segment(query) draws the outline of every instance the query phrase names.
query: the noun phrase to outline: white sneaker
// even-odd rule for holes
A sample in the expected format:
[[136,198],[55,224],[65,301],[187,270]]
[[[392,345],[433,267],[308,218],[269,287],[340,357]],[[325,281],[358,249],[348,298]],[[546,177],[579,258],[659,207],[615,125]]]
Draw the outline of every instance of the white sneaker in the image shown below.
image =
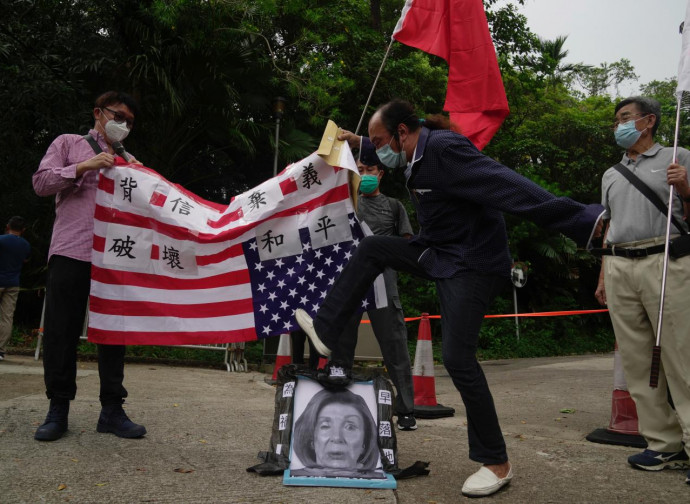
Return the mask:
[[508,473],[505,478],[500,478],[492,471],[483,465],[479,470],[469,477],[465,482],[462,488],[462,494],[467,496],[474,497],[487,496],[496,492],[508,484],[513,477],[512,466],[510,468]]
[[332,352],[319,338],[314,328],[312,319],[307,312],[302,309],[296,309],[295,314],[296,319],[301,328],[304,330],[319,354],[325,357],[329,357]]

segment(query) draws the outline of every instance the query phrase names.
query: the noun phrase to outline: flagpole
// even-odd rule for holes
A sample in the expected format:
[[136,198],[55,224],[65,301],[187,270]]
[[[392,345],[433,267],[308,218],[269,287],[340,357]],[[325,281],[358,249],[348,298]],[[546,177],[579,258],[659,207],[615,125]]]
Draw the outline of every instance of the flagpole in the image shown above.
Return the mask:
[[[669,254],[670,234],[674,186],[670,185],[669,190],[666,230],[659,305],[658,319],[655,344],[653,348],[649,384],[651,388],[657,388],[660,368],[661,352],[660,341],[663,323],[663,315],[667,274]],[[676,90],[677,102],[676,120],[674,136],[673,153],[673,162],[677,164],[677,156],[681,110],[683,91],[690,91],[690,71],[688,65],[690,61],[690,32],[684,29],[690,24],[690,0],[688,0],[684,22],[680,26],[680,32],[682,36],[681,55],[678,71],[678,81]]]
[[[664,300],[666,292],[666,275],[668,271],[668,246],[671,235],[671,217],[673,214],[673,186],[669,186],[668,195],[668,213],[666,217],[666,241],[664,245],[664,264],[662,268],[661,279],[661,291],[659,299],[659,320],[656,327],[656,344],[652,349],[652,367],[649,376],[649,387],[656,388],[659,383],[659,367],[661,363],[661,328],[663,324],[664,316]],[[676,129],[673,140],[673,162],[677,164],[678,144],[678,133],[680,122],[680,105],[682,93],[678,98],[678,106],[676,112]]]
[[385,54],[381,65],[375,79],[363,110],[362,115],[355,131],[355,135],[358,135],[361,126],[365,115],[377,83],[381,73],[385,65],[388,56],[392,46],[394,39],[391,37],[390,43]]
[[[651,388],[656,388],[658,384],[661,354],[660,340],[663,322],[663,315],[669,254],[670,231],[673,205],[674,186],[670,184],[665,240],[664,257],[662,271],[658,321],[656,335],[656,343],[653,347],[652,360],[649,384]],[[677,163],[677,156],[680,116],[682,92],[680,92],[678,98],[673,150],[673,162]]]

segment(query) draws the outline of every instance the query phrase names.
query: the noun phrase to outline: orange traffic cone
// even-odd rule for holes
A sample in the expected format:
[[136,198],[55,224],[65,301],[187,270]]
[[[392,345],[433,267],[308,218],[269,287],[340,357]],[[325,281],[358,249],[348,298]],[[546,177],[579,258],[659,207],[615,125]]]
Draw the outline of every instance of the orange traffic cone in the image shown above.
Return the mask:
[[414,415],[418,418],[440,418],[454,416],[455,409],[438,404],[436,399],[432,343],[428,313],[423,313],[420,321],[413,370],[414,402]]
[[280,337],[277,350],[275,363],[272,377],[271,382],[275,383],[277,379],[277,374],[279,369],[285,365],[290,364],[292,361],[290,345],[290,333],[282,333]]
[[623,371],[621,358],[616,344],[614,350],[614,387],[612,398],[611,418],[607,429],[596,429],[585,438],[592,442],[645,448],[647,444],[643,437],[639,434],[637,413],[635,404],[627,389],[627,385]]

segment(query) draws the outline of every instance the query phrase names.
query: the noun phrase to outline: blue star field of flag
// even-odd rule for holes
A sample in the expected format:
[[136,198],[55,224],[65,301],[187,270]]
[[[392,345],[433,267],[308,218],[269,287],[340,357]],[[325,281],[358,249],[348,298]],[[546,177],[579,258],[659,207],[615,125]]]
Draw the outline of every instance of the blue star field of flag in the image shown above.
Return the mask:
[[[322,302],[364,235],[354,214],[349,214],[349,221],[354,239],[315,249],[311,246],[308,229],[304,228],[299,230],[303,254],[264,261],[260,261],[257,240],[253,239],[243,243],[244,252],[250,276],[257,338],[264,338],[299,329],[294,316],[296,308],[302,308],[312,316],[316,314]],[[373,287],[362,302],[362,312],[375,306]]]

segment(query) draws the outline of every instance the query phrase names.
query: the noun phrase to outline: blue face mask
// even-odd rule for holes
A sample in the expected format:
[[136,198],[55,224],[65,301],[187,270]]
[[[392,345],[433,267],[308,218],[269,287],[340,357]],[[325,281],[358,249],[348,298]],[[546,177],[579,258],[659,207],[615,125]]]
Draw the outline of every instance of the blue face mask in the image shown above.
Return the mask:
[[616,128],[614,132],[615,139],[618,145],[626,149],[628,149],[636,143],[644,130],[640,131],[636,129],[636,122],[646,117],[646,116],[636,120],[632,120],[619,124]]
[[363,194],[367,195],[373,193],[378,188],[379,182],[378,176],[374,175],[361,175],[361,181],[359,189]]
[[[382,148],[376,150],[376,154],[383,165],[389,168],[393,169],[406,166],[407,164],[407,160],[405,151],[401,149],[401,152],[398,153],[394,152],[390,146],[390,142]],[[391,137],[391,142],[393,139]]]

